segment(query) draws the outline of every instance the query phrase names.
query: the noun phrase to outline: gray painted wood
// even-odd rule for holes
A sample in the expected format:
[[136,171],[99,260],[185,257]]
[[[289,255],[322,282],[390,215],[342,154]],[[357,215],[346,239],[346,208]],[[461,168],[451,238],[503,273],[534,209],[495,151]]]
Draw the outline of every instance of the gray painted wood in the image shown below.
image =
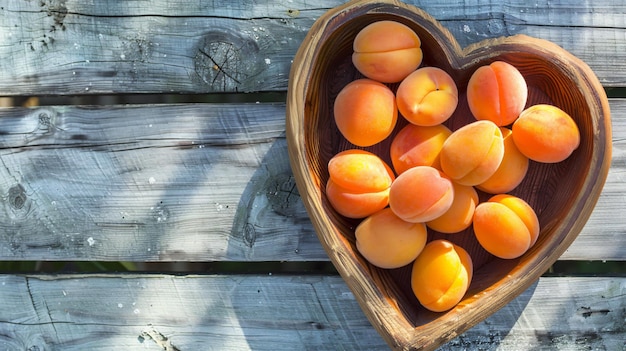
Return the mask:
[[[368,321],[345,284],[339,276],[265,276],[243,275],[220,276],[118,275],[86,276],[28,276],[0,275],[0,299],[4,302],[0,314],[0,348],[12,350],[238,350],[387,350],[387,346]],[[538,282],[498,312],[459,337],[442,346],[440,350],[495,350],[550,349],[569,350],[592,349],[619,350],[625,346],[623,337],[626,330],[624,318],[626,283],[625,278],[541,278]]]
[[[343,3],[336,0],[272,2],[236,1],[201,2],[132,0],[116,3],[62,0],[23,1],[11,0],[0,5],[0,32],[2,36],[0,53],[0,95],[14,95],[189,92],[194,93],[223,92],[286,91],[292,58],[314,20],[326,11]],[[626,47],[626,5],[614,3],[608,0],[582,3],[574,1],[536,1],[520,5],[514,1],[487,1],[458,3],[452,0],[434,1],[407,1],[427,11],[448,28],[463,46],[488,38],[521,33],[553,41],[587,62],[606,86],[623,86],[626,82]]]
[[[199,104],[108,106],[104,107],[68,106],[0,109],[0,258],[6,260],[204,261],[324,261],[328,259],[316,236],[295,186],[288,159],[284,128],[285,104],[254,104]],[[626,241],[622,240],[626,227],[626,217],[622,215],[626,160],[626,99],[612,99],[614,160],[605,189],[589,222],[562,259],[601,260],[626,260]]]

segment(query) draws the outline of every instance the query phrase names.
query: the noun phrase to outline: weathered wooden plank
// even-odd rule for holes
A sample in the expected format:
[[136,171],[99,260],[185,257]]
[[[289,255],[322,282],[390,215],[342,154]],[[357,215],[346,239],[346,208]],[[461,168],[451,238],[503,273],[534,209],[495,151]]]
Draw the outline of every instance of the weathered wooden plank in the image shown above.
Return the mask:
[[[0,345],[3,349],[124,350],[161,350],[168,344],[174,350],[276,350],[278,344],[282,350],[378,350],[388,349],[360,309],[349,289],[338,276],[172,276],[150,275],[124,276],[25,276],[1,275],[0,280],[0,297],[4,306],[0,313]],[[488,319],[442,347],[441,350],[492,349],[507,350],[535,349],[595,349],[618,350],[624,347],[626,278],[541,278],[537,283]]]
[[[0,95],[82,94],[118,92],[122,93],[275,91],[286,90],[291,60],[313,21],[326,11],[344,2],[337,0],[300,1],[274,1],[258,4],[253,1],[220,1],[206,2],[133,0],[114,4],[74,0],[10,1],[0,7],[0,31],[2,38],[0,53]],[[521,33],[553,41],[588,62],[605,86],[624,86],[626,82],[626,4],[616,4],[608,0],[582,3],[570,0],[554,1],[538,1],[521,5],[514,1],[484,1],[459,3],[453,0],[427,1],[407,1],[426,10],[448,28],[463,46],[488,38]]]
[[[5,260],[220,261],[311,261],[328,259],[317,239],[294,183],[288,159],[284,130],[285,104],[196,104],[192,105],[175,105],[96,107],[74,107],[68,106],[0,109],[0,258]],[[603,260],[626,260],[626,219],[623,215],[626,156],[626,99],[613,99],[614,157],[607,184],[596,208],[583,231],[562,259]]]
[[123,257],[136,261],[165,260],[201,261],[226,259],[237,260],[278,260],[323,259],[323,254],[295,188],[290,169],[284,135],[284,105],[261,104],[217,105],[140,106],[113,108],[50,107],[33,109],[9,109],[0,111],[0,129],[3,135],[0,145],[0,185],[3,206],[0,210],[0,250],[4,259],[74,259],[119,260]]
[[626,346],[626,321],[625,317],[626,309],[626,280],[622,278],[543,278],[502,309],[474,328],[445,345],[441,350],[575,350],[588,349],[623,350]]

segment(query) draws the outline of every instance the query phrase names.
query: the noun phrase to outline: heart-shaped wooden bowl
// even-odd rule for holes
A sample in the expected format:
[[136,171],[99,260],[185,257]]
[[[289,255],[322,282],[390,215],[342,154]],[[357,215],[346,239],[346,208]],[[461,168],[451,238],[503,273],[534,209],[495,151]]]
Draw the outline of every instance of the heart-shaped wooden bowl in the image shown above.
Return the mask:
[[[396,1],[384,0],[379,2],[353,1],[331,10],[315,22],[296,55],[291,71],[287,103],[287,135],[290,160],[298,188],[321,243],[335,266],[352,291],[370,321],[392,348],[430,350],[457,336],[495,312],[535,282],[567,248],[574,240],[591,214],[606,179],[611,157],[611,134],[609,106],[604,90],[590,68],[583,62],[551,42],[520,35],[485,41],[462,49],[448,31],[422,10]],[[578,124],[581,135],[580,147],[566,160],[555,164],[531,163],[527,177],[512,193],[526,200],[537,212],[541,227],[539,241],[519,259],[507,260],[495,258],[482,249],[475,239],[471,228],[460,234],[447,236],[430,231],[428,240],[445,237],[463,247],[471,254],[474,264],[474,277],[465,298],[451,311],[433,314],[419,305],[410,288],[410,265],[399,269],[385,270],[371,265],[356,251],[354,230],[359,221],[345,218],[335,212],[326,200],[325,187],[328,177],[327,164],[330,158],[341,150],[354,147],[343,138],[334,124],[333,105],[336,95],[348,82],[361,77],[351,62],[352,42],[357,32],[368,24],[379,20],[394,20],[410,26],[421,38],[424,57],[422,66],[437,66],[448,72],[458,84],[460,98],[457,111],[446,124],[453,131],[472,120],[465,96],[468,79],[475,69],[496,60],[506,61],[517,67],[526,79],[529,89],[528,104],[549,103],[557,106],[570,114]],[[368,148],[390,162],[388,154],[390,140],[406,122],[399,122],[394,134],[383,142]]]

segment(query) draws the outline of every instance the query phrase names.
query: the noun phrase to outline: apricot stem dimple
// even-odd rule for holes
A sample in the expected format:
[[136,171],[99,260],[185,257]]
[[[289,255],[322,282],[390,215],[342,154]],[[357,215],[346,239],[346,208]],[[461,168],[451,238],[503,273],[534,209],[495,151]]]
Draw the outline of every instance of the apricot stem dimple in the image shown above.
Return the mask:
[[412,124],[424,126],[432,126],[440,124],[446,121],[454,112],[458,103],[458,90],[455,83],[450,75],[443,70],[437,67],[427,66],[418,69],[407,76],[400,84],[396,92],[396,98],[398,109],[401,115]]

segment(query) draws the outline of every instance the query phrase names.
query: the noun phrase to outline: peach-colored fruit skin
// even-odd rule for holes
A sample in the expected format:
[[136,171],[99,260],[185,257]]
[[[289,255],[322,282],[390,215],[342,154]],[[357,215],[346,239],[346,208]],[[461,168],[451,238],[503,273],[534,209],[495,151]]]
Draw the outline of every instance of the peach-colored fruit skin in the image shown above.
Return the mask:
[[457,305],[463,298],[471,282],[473,274],[473,265],[470,255],[461,247],[446,240],[435,240],[428,243],[414,262],[411,275],[411,286],[416,297],[425,308],[435,312],[447,311]]
[[445,122],[454,112],[458,104],[458,90],[455,82],[449,74],[440,68],[430,66],[420,68],[408,75],[400,84],[396,92],[396,99],[398,110],[403,117],[413,124],[424,126],[434,126]]
[[461,185],[453,182],[454,196],[453,202],[449,210],[437,218],[426,223],[428,227],[441,233],[450,234],[461,232],[471,226],[475,208],[479,202],[478,195],[474,187]]
[[423,56],[420,39],[410,27],[395,21],[377,21],[363,28],[356,36],[353,43],[353,50],[352,61],[357,70],[367,77],[383,83],[397,83],[418,68],[422,61]]
[[472,186],[477,185],[485,181],[494,174],[502,161],[504,154],[504,143],[500,128],[492,122],[487,120],[482,120],[470,123],[453,132],[446,140],[442,148],[440,155],[441,168],[443,172],[456,182],[463,185]]
[[399,175],[391,185],[389,197],[389,205],[396,215],[406,221],[415,223],[418,222],[426,222],[437,218],[450,208],[453,202],[454,194],[452,183],[448,177],[437,169],[427,166],[418,166],[410,169]]
[[379,82],[365,78],[350,82],[340,91],[335,100],[333,107],[334,117],[337,127],[343,136],[352,144],[363,147],[371,146],[380,142],[389,136],[395,127],[398,115],[395,95],[391,89]]
[[504,155],[501,164],[493,175],[488,179],[482,183],[476,186],[480,190],[492,194],[507,193],[514,189],[522,182],[526,175],[529,167],[529,159],[519,151],[513,140],[511,129],[504,127],[500,127],[503,136],[504,148]]
[[497,257],[505,259],[513,259],[521,256],[536,242],[539,232],[539,222],[533,209],[523,200],[507,194],[501,194],[493,197],[486,202],[479,204],[476,208],[473,221],[474,233],[481,246],[487,251]]
[[332,207],[341,215],[351,218],[364,218],[382,209],[388,205],[390,187],[395,178],[393,171],[390,166],[377,155],[368,151],[357,149],[349,149],[340,152],[330,159],[328,164],[329,178],[326,185],[326,195]]
[[402,267],[413,262],[425,246],[427,238],[427,231],[426,226],[422,223],[411,223],[404,221],[395,215],[388,207],[373,214],[362,221],[357,227],[355,231],[356,243],[357,250],[363,255],[366,260],[376,266],[386,269],[392,269]]
[[499,194],[491,197],[488,201],[501,203],[516,213],[524,223],[528,229],[531,236],[530,247],[532,247],[537,241],[540,231],[540,224],[535,211],[527,202],[520,198],[509,194]]
[[563,161],[571,155],[578,147],[580,143],[580,133],[577,125],[570,115],[556,106],[545,104],[538,104],[529,107],[523,111],[513,125],[512,129],[513,133],[513,140],[520,151],[530,159],[538,162],[547,163],[554,163]]
[[340,214],[345,217],[358,219],[367,217],[387,207],[388,203],[390,188],[376,192],[364,192],[362,193],[352,192],[338,185],[331,179],[329,179],[326,186],[326,195],[332,207]]
[[410,168],[417,166],[430,166],[441,170],[439,155],[444,142],[452,133],[446,126],[440,125],[425,127],[412,124],[406,124],[394,138],[390,146],[390,153],[392,164],[396,174],[400,174]]
[[505,126],[514,122],[524,108],[526,104],[528,96],[528,86],[523,76],[518,69],[510,64],[503,61],[496,61],[488,65],[479,67],[471,76],[467,87],[467,98],[468,104],[472,113],[477,120],[491,120],[499,126]]
[[348,149],[340,152],[330,159],[328,165],[329,177],[340,186],[350,191],[358,193],[373,192],[378,192],[389,188],[395,178],[393,171],[390,166],[377,155],[368,151],[357,149]]

